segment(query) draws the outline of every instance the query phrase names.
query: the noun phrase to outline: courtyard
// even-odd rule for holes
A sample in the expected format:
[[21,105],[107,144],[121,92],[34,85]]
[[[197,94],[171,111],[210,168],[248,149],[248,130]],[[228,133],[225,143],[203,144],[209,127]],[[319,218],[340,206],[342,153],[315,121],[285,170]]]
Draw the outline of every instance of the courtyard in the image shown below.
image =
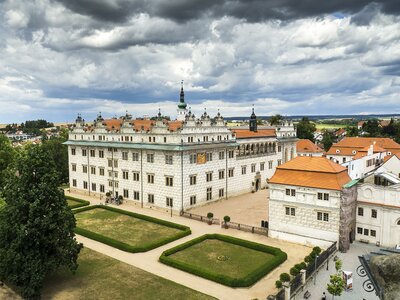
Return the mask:
[[129,213],[118,209],[101,206],[93,206],[77,210],[75,216],[77,224],[76,232],[99,241],[106,243],[123,250],[131,252],[140,252],[149,250],[169,242],[190,234],[190,229],[187,227],[153,218],[151,219],[141,215]]
[[269,189],[264,189],[253,193],[244,194],[213,202],[188,210],[188,212],[200,215],[206,216],[208,212],[212,212],[214,216],[222,221],[224,216],[230,216],[232,222],[255,226],[260,226],[262,220],[268,220],[268,209]]

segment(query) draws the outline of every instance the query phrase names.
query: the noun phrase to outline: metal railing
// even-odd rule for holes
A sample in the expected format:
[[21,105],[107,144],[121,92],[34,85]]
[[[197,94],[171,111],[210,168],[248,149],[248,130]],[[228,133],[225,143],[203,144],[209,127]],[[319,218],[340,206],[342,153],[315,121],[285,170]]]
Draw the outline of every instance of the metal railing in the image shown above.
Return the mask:
[[211,225],[212,224],[220,225],[221,222],[220,221],[218,218],[214,218],[210,219],[205,216],[195,214],[186,212],[181,212],[181,216],[191,219],[203,222],[208,223],[211,221]]
[[221,226],[226,226],[229,228],[231,228],[247,232],[249,232],[264,235],[268,236],[268,228],[266,228],[254,226],[238,223],[232,222],[226,222],[228,223],[223,222]]
[[297,275],[291,280],[290,285],[290,290],[292,291],[296,291],[302,284],[302,275],[301,273]]

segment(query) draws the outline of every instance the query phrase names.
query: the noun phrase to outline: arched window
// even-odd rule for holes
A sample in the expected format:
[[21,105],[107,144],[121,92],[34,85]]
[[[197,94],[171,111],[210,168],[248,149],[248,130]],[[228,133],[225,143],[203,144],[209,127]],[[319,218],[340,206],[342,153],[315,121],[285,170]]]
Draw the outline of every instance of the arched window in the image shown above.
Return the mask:
[[400,227],[400,218],[397,222],[397,226],[398,224]]

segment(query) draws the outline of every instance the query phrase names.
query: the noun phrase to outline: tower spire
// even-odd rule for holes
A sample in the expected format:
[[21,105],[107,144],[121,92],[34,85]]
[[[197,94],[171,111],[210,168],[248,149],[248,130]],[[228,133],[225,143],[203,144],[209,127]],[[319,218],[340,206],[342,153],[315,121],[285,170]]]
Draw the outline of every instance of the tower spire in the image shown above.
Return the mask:
[[178,106],[178,108],[182,109],[186,109],[187,105],[185,102],[184,93],[183,85],[184,81],[182,80],[181,79],[181,83],[180,100]]

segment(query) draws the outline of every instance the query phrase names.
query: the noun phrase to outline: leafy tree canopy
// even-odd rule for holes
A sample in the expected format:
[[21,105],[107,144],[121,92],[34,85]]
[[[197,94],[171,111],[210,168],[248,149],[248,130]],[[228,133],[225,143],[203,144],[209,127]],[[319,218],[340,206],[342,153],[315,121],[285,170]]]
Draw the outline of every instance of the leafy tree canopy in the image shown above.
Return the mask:
[[283,118],[280,114],[276,114],[276,115],[270,117],[269,119],[269,123],[272,125],[276,125],[280,124],[280,123],[283,119]]
[[314,123],[310,122],[310,121],[307,117],[303,117],[299,123],[297,125],[297,137],[300,139],[308,139],[314,142],[314,132],[316,131],[316,127]]

